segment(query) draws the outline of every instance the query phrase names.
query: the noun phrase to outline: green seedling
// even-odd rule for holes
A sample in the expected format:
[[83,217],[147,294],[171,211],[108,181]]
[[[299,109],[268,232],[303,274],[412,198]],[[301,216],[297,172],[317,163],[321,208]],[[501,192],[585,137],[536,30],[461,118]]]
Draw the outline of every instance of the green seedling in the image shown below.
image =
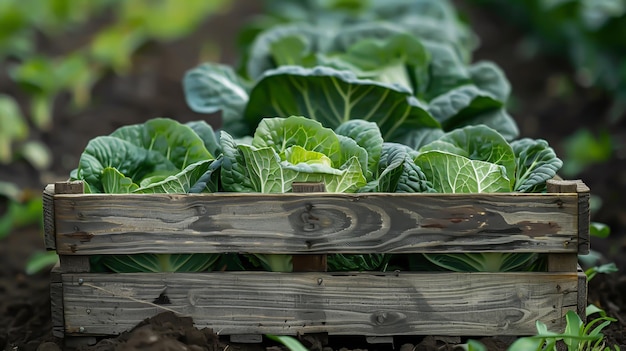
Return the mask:
[[558,333],[549,331],[546,325],[540,321],[536,322],[538,334],[530,337],[521,338],[514,342],[509,349],[509,351],[529,351],[527,350],[548,351],[557,350],[557,344],[559,341],[564,343],[569,351],[588,350],[610,350],[605,344],[604,335],[600,332],[611,323],[617,320],[607,316],[605,312],[593,305],[587,306],[586,315],[599,314],[600,316],[586,323],[585,324],[574,311],[568,311],[566,315],[566,327],[564,333]]
[[278,336],[270,334],[266,334],[266,337],[271,340],[275,341],[283,345],[289,349],[287,350],[294,351],[308,351],[306,347],[299,342],[296,338],[289,336]]
[[0,128],[0,164],[7,164],[14,160],[13,145],[17,142],[23,141],[28,135],[29,130],[28,125],[16,101],[11,96],[0,94],[0,124],[3,128]]
[[42,211],[43,205],[41,197],[32,195],[26,192],[22,192],[18,197],[7,197],[7,210],[0,218],[0,239],[1,239],[7,236],[15,229],[20,228],[25,226],[42,222]]
[[38,251],[30,256],[27,262],[25,269],[26,273],[30,275],[38,273],[47,269],[55,265],[58,261],[58,256],[55,251]]

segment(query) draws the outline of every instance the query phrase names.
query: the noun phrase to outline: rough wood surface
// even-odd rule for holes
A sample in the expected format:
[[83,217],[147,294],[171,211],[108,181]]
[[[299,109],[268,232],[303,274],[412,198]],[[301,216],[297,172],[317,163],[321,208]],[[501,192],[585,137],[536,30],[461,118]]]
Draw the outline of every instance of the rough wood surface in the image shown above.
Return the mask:
[[578,295],[578,303],[577,312],[582,321],[586,322],[587,317],[586,316],[586,310],[588,303],[588,282],[587,277],[585,273],[579,265],[578,270],[578,285],[577,289]]
[[[296,272],[322,272],[327,271],[327,255],[325,254],[310,255],[306,254],[301,254],[297,255],[292,255],[293,271]],[[314,193],[325,192],[325,185],[322,181],[318,183],[292,183],[292,192],[297,193]],[[309,211],[302,216],[303,223],[305,222],[318,221],[319,219]]]
[[65,182],[55,182],[54,187],[55,193],[60,194],[80,194],[84,193],[84,183],[81,181],[67,181]]
[[589,188],[581,182],[579,182],[577,192],[578,190],[579,204],[579,213],[578,224],[579,232],[578,253],[582,255],[588,254],[590,249],[590,210],[589,206],[590,192]]
[[589,232],[590,214],[589,203],[590,191],[589,187],[580,180],[553,180],[547,180],[547,191],[551,193],[576,193],[578,196],[578,206],[579,210],[578,215],[578,254],[588,254],[590,247],[590,236]]
[[163,194],[141,195],[55,195],[56,235],[57,250],[61,255],[126,254],[144,252],[164,253],[229,252],[284,253],[306,254],[339,252],[350,253],[370,253],[499,251],[512,252],[576,252],[578,248],[579,210],[578,194],[307,194],[221,194],[183,195]]
[[89,256],[64,255],[59,255],[59,259],[60,265],[59,270],[64,273],[73,273],[90,272],[91,270]]
[[50,291],[51,311],[52,333],[53,337],[64,338],[64,329],[65,325],[64,320],[63,295],[63,290],[62,277],[59,264],[57,264],[51,271]]
[[54,198],[54,185],[50,184],[45,189],[42,196],[43,206],[44,244],[47,250],[56,250],[55,233],[55,227]]
[[576,272],[578,264],[578,255],[575,253],[552,253],[547,255],[548,261],[547,270],[550,272]]
[[[209,327],[221,335],[270,333],[280,335],[327,332],[331,335],[528,335],[536,333],[535,320],[541,320],[556,331],[563,330],[566,310],[577,310],[577,288],[579,283],[577,274],[525,273],[441,273],[357,274],[335,275],[324,273],[219,272],[214,273],[90,274],[63,274],[66,333],[72,334],[82,330],[82,335],[104,335],[117,334],[133,327],[140,321],[167,309],[193,318],[197,327]],[[165,294],[170,303],[157,306],[156,299]]]

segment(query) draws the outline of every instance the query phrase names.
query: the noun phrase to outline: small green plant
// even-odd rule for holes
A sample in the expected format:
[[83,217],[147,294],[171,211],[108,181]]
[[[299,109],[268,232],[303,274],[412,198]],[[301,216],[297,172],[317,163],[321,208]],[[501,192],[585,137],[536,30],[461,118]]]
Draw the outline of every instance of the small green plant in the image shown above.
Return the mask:
[[[618,320],[607,316],[606,312],[594,305],[589,305],[586,310],[587,317],[597,314],[599,316],[586,323],[573,311],[568,311],[566,315],[566,327],[563,333],[549,331],[546,325],[540,321],[536,321],[537,334],[533,336],[520,338],[515,341],[508,349],[508,351],[557,351],[557,343],[562,343],[566,346],[568,351],[602,351],[619,350],[619,346],[615,345],[613,347],[607,346],[602,331],[613,322]],[[462,346],[464,350],[471,351],[482,351],[487,349],[479,341],[471,340]]]
[[0,216],[0,240],[10,234],[12,230],[36,223],[41,223],[42,219],[42,207],[43,205],[41,196],[36,195],[29,191],[22,191],[13,184],[4,182],[0,182],[0,197],[5,197],[7,202],[7,209],[5,213]]
[[594,266],[585,270],[585,274],[587,275],[588,280],[589,280],[593,279],[596,275],[600,273],[603,274],[607,274],[614,273],[619,271],[615,263],[612,262],[610,263],[598,266]]
[[266,334],[266,337],[271,340],[275,341],[283,345],[289,349],[287,350],[294,351],[308,351],[306,347],[299,342],[296,338],[289,336],[279,336],[270,334]]
[[0,164],[8,164],[13,160],[14,156],[13,146],[16,142],[20,142],[27,138],[28,134],[28,125],[25,120],[17,103],[11,96],[0,94],[0,125],[3,125],[0,129]]
[[519,339],[510,347],[510,351],[514,351],[529,350],[528,346],[533,345],[538,350],[556,350],[556,345],[558,341],[562,341],[570,351],[585,350],[610,350],[609,346],[605,346],[604,335],[600,332],[611,323],[617,320],[607,316],[605,312],[594,305],[589,305],[586,310],[586,314],[588,317],[596,313],[600,316],[586,323],[584,323],[576,313],[572,311],[568,311],[566,318],[567,324],[564,332],[560,334],[548,331],[547,327],[542,323],[538,321],[537,324],[538,335],[533,337]]
[[[588,280],[593,279],[598,274],[609,274],[619,271],[615,263],[609,263],[597,266],[598,262],[602,259],[602,255],[598,252],[591,250],[589,254],[579,256],[579,261],[583,267],[588,267],[584,270]],[[594,222],[590,222],[590,235],[594,237],[605,238],[609,236],[611,232],[610,227],[604,223]]]
[[[8,74],[30,97],[28,109],[31,120],[37,128],[46,130],[51,127],[52,113],[56,98],[61,92],[70,92],[74,108],[82,109],[89,103],[91,87],[109,70],[122,74],[130,69],[133,55],[140,47],[151,40],[167,41],[186,36],[211,14],[221,10],[228,4],[229,0],[217,0],[213,1],[191,0],[182,2],[174,0],[151,1],[147,0],[127,1],[115,0],[4,0],[0,5],[0,62],[8,61]],[[91,20],[107,11],[113,12],[114,21],[101,28],[83,45],[66,52],[55,55],[48,55],[35,46],[37,35],[41,35],[52,41],[61,40],[69,33],[89,26]]]
[[496,0],[474,0],[483,3],[492,10],[498,11],[507,19],[525,29],[529,39],[534,45],[549,53],[565,56],[571,63],[576,72],[576,80],[578,84],[587,87],[593,86],[602,88],[613,95],[613,104],[608,114],[608,122],[613,123],[623,118],[626,111],[626,64],[621,55],[626,40],[626,2],[619,0],[579,0],[557,1],[531,0],[518,1]]
[[594,165],[603,163],[609,160],[612,156],[615,148],[613,138],[608,132],[604,131],[600,132],[597,136],[587,129],[580,129],[568,137],[563,144],[564,152],[564,165],[562,171],[563,175],[570,178],[576,176],[588,168]]

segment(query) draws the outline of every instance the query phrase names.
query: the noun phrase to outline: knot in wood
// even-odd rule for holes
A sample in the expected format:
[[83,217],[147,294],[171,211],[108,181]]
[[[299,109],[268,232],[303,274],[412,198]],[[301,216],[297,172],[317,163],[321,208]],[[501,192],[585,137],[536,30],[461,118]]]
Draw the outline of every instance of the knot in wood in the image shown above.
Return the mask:
[[312,212],[313,205],[309,204],[305,205],[305,210],[300,216],[303,223],[303,231],[308,232],[310,232],[315,231],[319,229],[319,218],[312,214],[311,210]]
[[376,313],[375,318],[376,324],[380,325],[384,324],[387,319],[387,313],[385,312],[378,312],[380,313]]

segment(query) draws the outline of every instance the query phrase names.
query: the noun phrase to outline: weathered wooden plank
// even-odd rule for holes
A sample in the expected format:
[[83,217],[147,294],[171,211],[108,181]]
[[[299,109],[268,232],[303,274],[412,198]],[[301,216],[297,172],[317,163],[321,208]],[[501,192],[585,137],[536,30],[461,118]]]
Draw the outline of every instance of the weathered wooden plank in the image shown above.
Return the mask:
[[587,277],[585,273],[579,265],[578,270],[578,284],[577,291],[578,295],[577,304],[577,312],[582,321],[586,322],[587,317],[586,316],[586,310],[588,303],[588,282]]
[[[144,252],[166,253],[237,252],[313,254],[315,253],[434,252],[501,251],[508,252],[576,252],[578,248],[579,207],[577,194],[318,194],[213,194],[191,195],[158,194],[142,195],[55,195],[57,250],[60,254],[126,254]],[[305,221],[301,218],[308,213],[317,219]]]
[[[549,273],[444,273],[357,274],[333,275],[328,273],[217,272],[209,273],[93,274],[63,274],[66,333],[72,334],[82,330],[82,335],[107,335],[120,333],[134,326],[140,321],[165,310],[173,311],[193,318],[197,327],[209,327],[222,335],[271,333],[281,335],[327,332],[331,335],[522,335],[536,333],[535,321],[540,320],[549,325],[551,330],[563,330],[565,311],[577,309],[579,279],[576,273],[557,274]],[[157,306],[157,298],[167,295],[168,304]]]
[[578,260],[578,255],[575,253],[552,253],[548,255],[547,270],[550,272],[574,272],[577,270]]
[[47,250],[56,250],[55,234],[55,230],[54,195],[54,185],[50,184],[51,185],[47,185],[43,192],[42,198],[43,204],[43,214],[44,236],[44,245]]
[[[63,255],[63,253],[57,250],[59,254],[59,270],[61,273],[66,272],[89,272],[90,270],[89,256],[69,256]],[[82,181],[75,181],[71,182],[68,181],[64,182],[58,182],[54,184],[54,194],[83,194],[84,190],[84,185]],[[54,204],[53,206],[54,222],[52,230],[56,232],[57,225],[56,222],[58,219],[54,210]],[[56,246],[56,239],[55,244]]]
[[51,271],[50,289],[51,311],[52,333],[54,337],[63,338],[64,336],[64,329],[65,325],[64,320],[63,295],[63,289],[61,272],[59,263],[57,263]]
[[589,204],[590,188],[580,180],[559,180],[553,179],[547,181],[547,191],[551,193],[578,193],[578,199],[578,254],[588,254],[590,247],[590,236],[589,232],[590,218],[590,211]]
[[59,268],[61,272],[66,273],[75,273],[90,272],[91,270],[89,256],[64,255],[60,255],[59,258],[60,267]]
[[54,189],[56,194],[80,194],[84,193],[84,183],[81,181],[65,181],[63,182],[56,182],[54,185]]
[[579,211],[578,226],[579,232],[578,249],[578,253],[582,255],[588,254],[590,249],[590,209],[589,205],[590,193],[590,189],[581,181],[577,181],[577,190],[579,202]]
[[[577,270],[578,261],[577,258],[578,252],[573,253],[550,253],[548,256],[548,272],[573,272]],[[577,193],[579,186],[579,181],[561,180],[552,179],[547,181],[547,191],[550,193]],[[580,225],[580,208],[579,206],[578,222]],[[580,227],[576,234],[578,238],[580,235]],[[580,248],[580,242],[577,250]]]
[[[327,254],[321,254],[313,255],[307,254],[301,254],[297,255],[292,255],[293,271],[296,272],[323,272],[327,270]],[[292,191],[295,193],[314,193],[325,192],[325,185],[322,181],[318,183],[292,183]],[[304,213],[301,219],[305,223],[310,223],[314,226],[315,222],[319,221],[319,218],[317,217],[309,211],[309,212]]]

